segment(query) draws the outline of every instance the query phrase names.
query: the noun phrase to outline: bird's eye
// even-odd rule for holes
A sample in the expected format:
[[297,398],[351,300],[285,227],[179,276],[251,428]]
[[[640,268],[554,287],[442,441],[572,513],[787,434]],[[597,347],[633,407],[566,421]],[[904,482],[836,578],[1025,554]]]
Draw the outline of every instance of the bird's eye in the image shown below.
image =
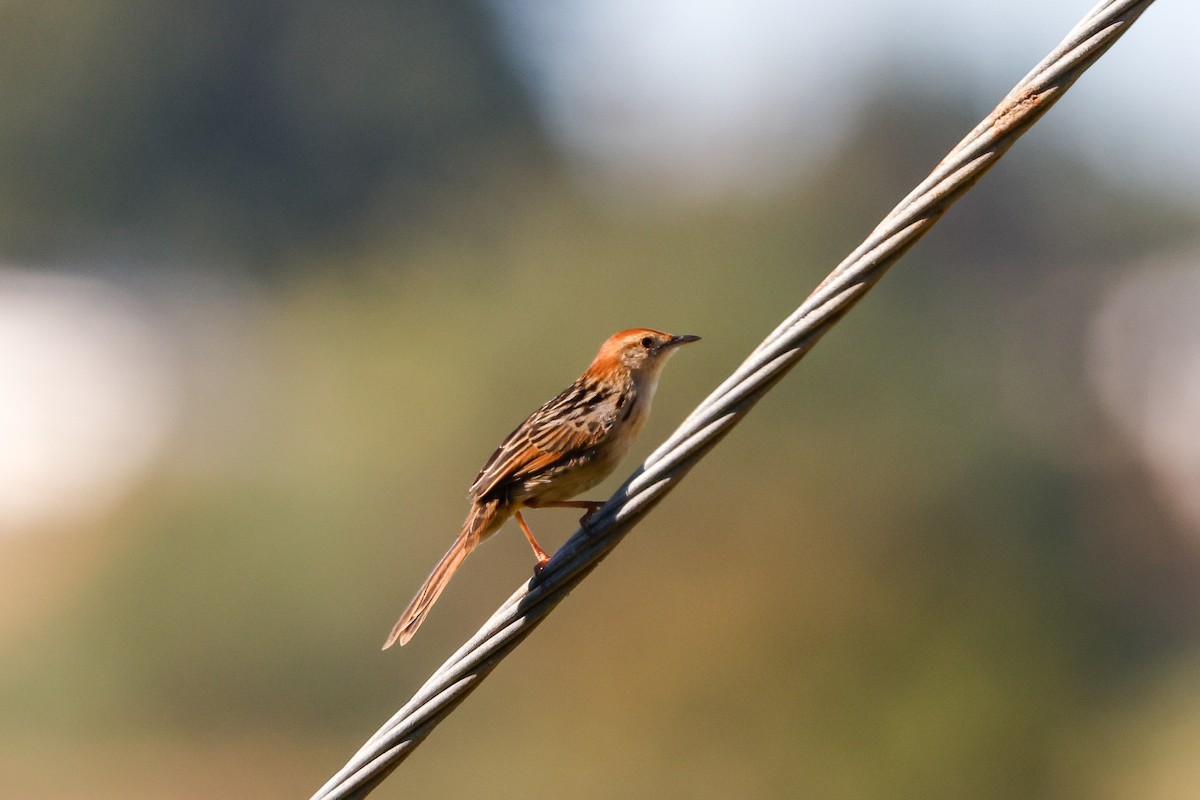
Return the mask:
[[650,337],[644,337],[641,341],[642,348],[649,349],[654,345],[654,340]]

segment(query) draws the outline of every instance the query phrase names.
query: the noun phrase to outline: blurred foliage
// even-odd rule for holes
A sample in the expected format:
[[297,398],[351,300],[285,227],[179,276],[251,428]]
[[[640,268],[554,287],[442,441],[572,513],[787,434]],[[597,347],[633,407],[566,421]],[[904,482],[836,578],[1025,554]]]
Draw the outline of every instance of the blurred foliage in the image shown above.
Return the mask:
[[[374,3],[333,11],[314,3],[174,5],[123,1],[92,5],[11,3],[3,9],[0,241],[10,257],[164,247],[181,261],[216,255],[274,277],[219,375],[191,374],[183,430],[168,462],[118,517],[80,536],[101,543],[90,578],[67,588],[62,607],[0,660],[0,782],[22,797],[293,796],[314,790],[530,570],[525,543],[509,532],[474,555],[411,647],[380,655],[381,638],[460,523],[465,487],[494,444],[531,408],[572,379],[609,331],[640,323],[705,336],[670,367],[638,456],[645,454],[975,121],[972,101],[883,86],[837,154],[783,193],[647,214],[612,214],[574,191],[543,146],[509,68],[496,54],[482,10],[469,4]],[[1136,466],[1104,449],[1110,436],[1084,390],[1078,350],[1094,295],[1130,257],[1196,235],[1200,217],[1145,189],[1111,184],[1036,133],[986,179],[388,783],[377,796],[969,798],[1139,796],[1099,793],[1113,775],[1136,788],[1140,757],[1113,734],[1127,717],[1150,727],[1162,707],[1156,673],[1195,705],[1198,634],[1197,553],[1163,517]],[[554,545],[572,528],[572,514],[542,511],[532,524]],[[1134,541],[1154,541],[1153,560],[1140,560]]]
[[295,267],[294,252],[337,245],[386,220],[417,225],[435,201],[491,164],[513,159],[533,170],[544,152],[522,89],[500,59],[486,11],[474,2],[370,2],[334,7],[317,1],[183,4],[161,0],[114,0],[85,4],[12,2],[0,7],[0,65],[0,241],[8,254],[31,260],[102,255],[244,264],[270,273]]

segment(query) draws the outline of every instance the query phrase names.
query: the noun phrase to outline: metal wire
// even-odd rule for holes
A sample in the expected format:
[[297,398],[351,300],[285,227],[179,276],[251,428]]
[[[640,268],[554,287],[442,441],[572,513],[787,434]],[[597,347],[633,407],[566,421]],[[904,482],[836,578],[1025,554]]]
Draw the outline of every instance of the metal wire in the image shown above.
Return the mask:
[[887,215],[877,228],[748,357],[621,486],[585,529],[579,530],[563,545],[543,571],[517,590],[493,615],[344,766],[313,796],[313,800],[364,798],[533,630],[633,527],[877,281],[1014,143],[1128,28],[1154,0],[1105,0],[1088,13],[1056,48],[1023,79],[994,110],[949,153],[932,173]]

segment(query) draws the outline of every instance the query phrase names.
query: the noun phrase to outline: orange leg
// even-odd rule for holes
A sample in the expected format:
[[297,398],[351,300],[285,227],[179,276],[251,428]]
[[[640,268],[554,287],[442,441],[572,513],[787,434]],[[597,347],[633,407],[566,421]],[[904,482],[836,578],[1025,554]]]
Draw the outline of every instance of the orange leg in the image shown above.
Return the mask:
[[515,516],[524,534],[532,548],[538,561],[535,570],[540,571],[543,566],[550,560],[550,556],[540,547],[522,516],[519,510],[515,512]]
[[586,501],[576,500],[574,501],[550,501],[538,503],[530,506],[541,508],[552,507],[575,508],[586,509],[586,513],[580,518],[580,525],[586,525],[591,518],[599,509],[605,505],[605,501]]

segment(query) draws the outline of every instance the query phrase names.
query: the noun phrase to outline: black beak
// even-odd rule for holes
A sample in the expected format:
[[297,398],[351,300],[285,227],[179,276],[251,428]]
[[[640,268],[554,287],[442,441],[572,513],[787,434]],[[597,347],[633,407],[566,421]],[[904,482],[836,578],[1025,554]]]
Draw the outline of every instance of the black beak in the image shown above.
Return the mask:
[[680,335],[676,336],[672,336],[667,342],[660,346],[660,349],[670,349],[683,344],[699,341],[701,337],[694,335]]

